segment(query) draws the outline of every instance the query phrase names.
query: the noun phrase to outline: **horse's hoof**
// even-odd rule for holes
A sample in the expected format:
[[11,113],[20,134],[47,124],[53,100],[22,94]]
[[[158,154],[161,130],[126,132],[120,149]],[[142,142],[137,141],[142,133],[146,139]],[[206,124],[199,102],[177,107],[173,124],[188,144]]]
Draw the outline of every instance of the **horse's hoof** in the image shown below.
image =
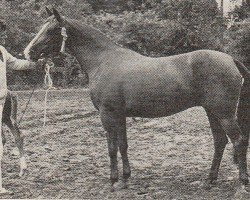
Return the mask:
[[250,199],[250,195],[249,191],[246,190],[246,186],[241,184],[241,185],[236,191],[235,196],[234,194],[234,199],[241,200]]
[[117,182],[111,185],[110,192],[119,191],[122,189],[126,189],[128,186],[127,187],[127,182],[123,181],[121,182]]
[[213,186],[215,183],[215,181],[210,180],[206,180],[202,182],[200,186],[201,189],[210,190]]
[[27,171],[27,166],[26,162],[25,157],[21,157],[20,160],[20,171],[19,175],[20,177],[24,175]]
[[116,181],[117,182],[112,182],[110,190],[110,192],[114,192],[117,191],[118,187],[118,182]]
[[110,192],[114,192],[115,190],[114,186],[111,186],[110,191]]
[[121,189],[127,189],[128,188],[127,181],[122,181],[121,185]]

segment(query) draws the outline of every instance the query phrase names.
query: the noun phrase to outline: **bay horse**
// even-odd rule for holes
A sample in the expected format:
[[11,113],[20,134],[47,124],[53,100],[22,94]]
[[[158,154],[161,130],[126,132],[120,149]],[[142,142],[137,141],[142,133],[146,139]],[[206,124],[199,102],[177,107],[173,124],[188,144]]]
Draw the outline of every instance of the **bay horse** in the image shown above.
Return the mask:
[[[238,61],[234,60],[231,56],[221,52],[210,50],[201,50],[173,56],[153,58],[144,56],[138,53],[120,46],[116,44],[98,30],[82,22],[61,16],[56,9],[52,11],[47,9],[49,16],[43,26],[32,41],[28,45],[24,51],[26,59],[38,60],[41,54],[46,55],[59,53],[63,43],[77,59],[89,76],[89,86],[91,99],[95,108],[99,110],[101,121],[106,132],[111,168],[110,178],[112,187],[118,180],[118,168],[117,153],[119,148],[123,164],[123,179],[124,187],[131,174],[127,151],[126,117],[139,117],[152,118],[168,116],[196,106],[202,106],[206,111],[212,130],[215,150],[211,168],[207,182],[211,183],[216,180],[223,153],[229,137],[235,148],[235,160],[238,160],[239,170],[239,180],[244,185],[248,184],[247,163],[246,155],[248,146],[249,128],[245,123],[249,123],[249,107],[248,102],[249,98],[247,94],[250,84],[250,74],[247,68]],[[240,108],[247,109],[247,113],[239,110],[242,124],[246,129],[240,130],[236,115],[240,98]],[[67,31],[67,38],[62,34],[62,30]],[[241,89],[244,90],[241,97]]]

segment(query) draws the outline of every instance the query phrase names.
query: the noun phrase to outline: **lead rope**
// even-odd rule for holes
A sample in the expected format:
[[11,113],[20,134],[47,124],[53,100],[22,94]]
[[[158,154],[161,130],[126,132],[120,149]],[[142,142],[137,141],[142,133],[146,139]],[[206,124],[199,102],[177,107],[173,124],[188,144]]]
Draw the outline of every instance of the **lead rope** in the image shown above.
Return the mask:
[[52,61],[51,64],[46,63],[45,70],[44,84],[48,87],[47,88],[45,92],[44,105],[44,114],[43,127],[45,127],[46,123],[47,107],[47,99],[49,90],[54,89],[56,88],[54,86],[53,88],[53,83],[50,73],[50,68],[53,67],[54,67],[54,63]]

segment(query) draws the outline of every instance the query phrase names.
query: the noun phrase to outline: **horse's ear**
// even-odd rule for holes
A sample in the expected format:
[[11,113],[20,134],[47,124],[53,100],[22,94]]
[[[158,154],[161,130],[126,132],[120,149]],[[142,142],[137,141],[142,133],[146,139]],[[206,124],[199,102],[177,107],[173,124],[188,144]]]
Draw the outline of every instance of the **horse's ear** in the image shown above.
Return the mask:
[[57,21],[61,24],[63,23],[63,19],[59,13],[55,8],[52,8],[53,13]]
[[52,16],[53,14],[51,10],[47,7],[46,6],[46,11],[48,15],[48,16]]

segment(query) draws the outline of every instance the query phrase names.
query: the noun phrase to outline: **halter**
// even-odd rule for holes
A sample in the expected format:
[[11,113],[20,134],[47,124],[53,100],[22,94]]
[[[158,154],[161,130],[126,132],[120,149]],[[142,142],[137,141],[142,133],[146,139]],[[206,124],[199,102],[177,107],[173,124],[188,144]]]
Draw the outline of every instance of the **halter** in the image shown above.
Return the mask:
[[62,27],[61,30],[61,34],[63,38],[61,48],[60,53],[63,53],[64,55],[65,51],[65,47],[66,41],[68,37],[67,32],[65,27]]
[[[44,118],[43,127],[45,127],[46,123],[47,106],[47,99],[48,93],[50,89],[56,89],[53,86],[53,82],[51,77],[50,74],[50,68],[55,66],[54,65],[53,61],[52,63],[50,66],[47,62],[45,69],[46,74],[45,75],[44,82],[47,87],[45,95],[44,104]],[[60,53],[65,54],[65,49],[66,41],[68,37],[67,32],[65,27],[62,27],[61,30],[61,35],[63,38],[61,47],[60,52]]]

